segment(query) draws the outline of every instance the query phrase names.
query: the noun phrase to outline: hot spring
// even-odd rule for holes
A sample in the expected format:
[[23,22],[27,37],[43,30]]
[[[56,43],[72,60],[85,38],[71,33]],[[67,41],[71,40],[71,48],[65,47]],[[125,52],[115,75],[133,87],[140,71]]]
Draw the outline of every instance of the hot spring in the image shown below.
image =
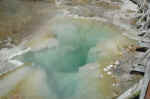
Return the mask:
[[[1,95],[2,99],[11,99],[9,98],[20,99],[111,99],[115,96],[114,93],[115,88],[112,84],[114,83],[113,77],[111,74],[104,71],[104,68],[112,63],[119,58],[121,51],[133,42],[126,37],[122,35],[122,31],[113,25],[112,24],[95,20],[75,18],[71,17],[54,17],[50,22],[51,25],[49,27],[50,30],[49,33],[42,34],[46,35],[53,34],[53,36],[37,36],[35,41],[34,39],[28,42],[27,46],[34,50],[32,50],[16,58],[17,59],[25,63],[25,65],[21,68],[4,76],[2,80],[3,82],[7,82],[7,87],[4,83],[6,89],[9,88]],[[41,43],[44,41],[48,43]],[[19,76],[16,79],[15,76]]]

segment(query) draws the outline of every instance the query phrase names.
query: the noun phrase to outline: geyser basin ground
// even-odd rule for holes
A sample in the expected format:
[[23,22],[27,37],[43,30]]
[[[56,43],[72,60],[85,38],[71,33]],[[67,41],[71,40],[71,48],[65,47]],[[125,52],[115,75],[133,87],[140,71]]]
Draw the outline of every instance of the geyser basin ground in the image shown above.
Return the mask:
[[[2,96],[4,97],[6,96],[11,97],[17,96],[16,95],[22,99],[26,99],[24,98],[31,99],[111,99],[117,95],[114,90],[118,89],[113,85],[115,81],[111,72],[105,72],[104,69],[107,66],[111,64],[120,57],[120,54],[127,46],[132,44],[132,41],[121,35],[121,31],[111,24],[110,24],[95,20],[81,19],[69,17],[58,17],[52,18],[50,27],[49,25],[51,35],[52,34],[56,36],[51,36],[47,37],[43,36],[37,36],[39,39],[28,41],[27,45],[32,48],[34,46],[33,50],[17,58],[25,63],[29,63],[33,64],[27,68],[31,68],[27,76],[22,76],[23,80],[21,81],[14,85],[14,89],[10,88],[10,91]],[[42,39],[41,43],[35,43],[37,41]],[[46,43],[42,43],[45,39]],[[38,47],[38,51],[34,49]],[[26,67],[25,65],[22,69]],[[8,80],[9,83],[10,76]]]

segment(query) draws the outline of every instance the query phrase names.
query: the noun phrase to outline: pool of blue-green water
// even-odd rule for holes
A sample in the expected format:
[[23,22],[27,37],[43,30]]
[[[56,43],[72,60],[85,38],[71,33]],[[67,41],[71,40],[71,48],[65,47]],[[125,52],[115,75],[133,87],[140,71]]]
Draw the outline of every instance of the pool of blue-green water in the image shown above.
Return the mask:
[[[26,63],[33,63],[32,67],[35,68],[39,68],[45,71],[46,75],[46,80],[49,91],[50,90],[47,96],[44,97],[47,99],[85,99],[80,97],[85,97],[88,99],[88,97],[85,96],[92,93],[86,92],[86,89],[81,89],[82,82],[80,78],[79,68],[87,64],[101,61],[101,59],[105,56],[101,56],[101,52],[98,52],[100,53],[94,55],[90,53],[92,49],[96,47],[99,43],[105,45],[106,41],[115,37],[120,34],[115,31],[113,26],[108,26],[105,24],[101,22],[94,20],[89,20],[77,19],[61,17],[60,18],[56,18],[52,20],[52,23],[50,27],[51,29],[51,33],[53,33],[57,36],[54,38],[58,41],[58,45],[52,48],[44,48],[40,50],[36,51],[31,51],[23,55],[24,56],[20,59],[22,60]],[[107,99],[102,97],[99,92],[99,95],[95,96],[93,95],[93,99]],[[86,88],[90,87],[90,83],[88,87]],[[90,96],[89,99],[92,98]],[[95,88],[97,91],[98,89]],[[52,43],[54,42],[49,42]],[[104,48],[99,48],[102,49]]]

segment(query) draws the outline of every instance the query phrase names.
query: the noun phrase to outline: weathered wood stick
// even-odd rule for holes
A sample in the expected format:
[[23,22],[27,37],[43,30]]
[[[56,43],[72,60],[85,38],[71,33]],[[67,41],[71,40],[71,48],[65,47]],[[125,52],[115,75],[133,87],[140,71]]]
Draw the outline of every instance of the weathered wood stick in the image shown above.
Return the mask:
[[150,79],[150,57],[149,57],[146,67],[146,69],[143,82],[143,86],[141,90],[140,98],[138,99],[145,99],[145,97],[149,83]]
[[138,3],[138,1],[136,0],[129,0],[131,1],[135,4],[137,5]]
[[140,91],[142,87],[143,83],[143,79],[138,82],[140,83],[137,83],[125,92],[123,94],[116,99],[131,99],[139,95],[140,93]]

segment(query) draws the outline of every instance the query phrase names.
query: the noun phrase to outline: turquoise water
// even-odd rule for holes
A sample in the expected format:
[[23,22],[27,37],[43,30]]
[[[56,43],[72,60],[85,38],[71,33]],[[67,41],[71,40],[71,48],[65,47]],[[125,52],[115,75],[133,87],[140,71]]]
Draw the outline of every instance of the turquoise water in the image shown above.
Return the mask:
[[[58,40],[58,46],[57,46],[53,48],[45,48],[38,51],[31,51],[23,55],[22,59],[23,61],[28,63],[28,62],[33,64],[33,68],[40,68],[40,69],[45,71],[46,75],[46,80],[49,91],[49,92],[45,98],[46,99],[80,99],[82,96],[82,99],[86,98],[87,99],[108,99],[106,98],[102,98],[104,97],[99,91],[99,86],[96,88],[91,88],[90,84],[85,86],[84,80],[89,78],[81,79],[82,72],[81,74],[79,71],[80,67],[81,67],[87,64],[96,62],[100,61],[104,57],[102,56],[101,55],[101,49],[103,48],[98,48],[99,52],[94,52],[96,48],[96,46],[100,43],[105,45],[105,42],[109,39],[113,39],[111,38],[116,37],[117,33],[113,31],[114,30],[110,27],[102,23],[96,21],[80,20],[69,18],[59,17],[52,20],[51,31],[53,33],[56,35],[56,40]],[[95,80],[96,84],[98,83],[98,80]],[[82,88],[82,85],[86,87]],[[40,89],[43,90],[44,92],[44,89]]]

